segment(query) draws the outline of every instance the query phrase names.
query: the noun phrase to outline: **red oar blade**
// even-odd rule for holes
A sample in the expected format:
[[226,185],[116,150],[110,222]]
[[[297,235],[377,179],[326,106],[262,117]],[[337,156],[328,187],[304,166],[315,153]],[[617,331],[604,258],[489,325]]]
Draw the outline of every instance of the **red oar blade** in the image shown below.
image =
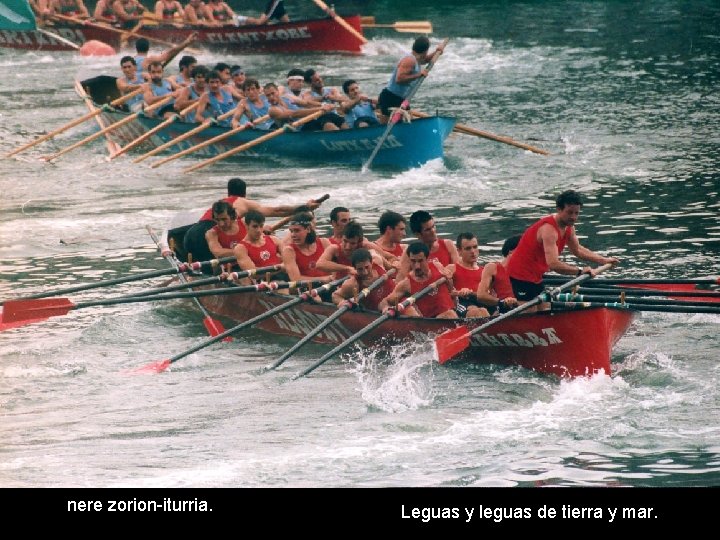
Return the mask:
[[127,374],[149,374],[160,373],[166,370],[170,366],[171,362],[168,358],[160,361],[154,362],[141,367],[127,370],[123,373]]
[[28,323],[46,319],[50,317],[64,315],[76,307],[68,298],[48,298],[46,299],[16,300],[6,301],[3,305],[3,323],[11,323],[24,321]]
[[[203,322],[210,336],[214,337],[220,334],[225,332],[226,330],[220,321],[218,321],[209,316],[206,316]],[[227,336],[221,341],[228,342],[234,341],[231,336]]]
[[446,331],[435,338],[435,342],[436,356],[439,363],[443,364],[467,348],[470,343],[470,334],[467,328],[463,326]]

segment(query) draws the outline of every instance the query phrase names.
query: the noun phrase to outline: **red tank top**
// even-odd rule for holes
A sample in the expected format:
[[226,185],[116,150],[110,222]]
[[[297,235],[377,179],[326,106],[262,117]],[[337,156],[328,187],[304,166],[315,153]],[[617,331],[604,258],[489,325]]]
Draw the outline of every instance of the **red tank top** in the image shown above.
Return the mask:
[[434,252],[430,252],[428,259],[430,261],[436,260],[444,266],[451,264],[451,257],[447,247],[445,241],[441,239],[438,239],[438,249]]
[[292,248],[295,252],[296,263],[301,275],[313,277],[325,276],[327,274],[315,268],[317,261],[324,251],[324,247],[320,238],[318,238],[315,244],[316,248],[314,253],[310,255],[306,255],[301,252],[299,247],[295,244],[291,244]]
[[248,255],[255,265],[258,267],[268,266],[278,264],[282,262],[277,252],[277,247],[274,241],[267,235],[263,235],[264,241],[263,246],[256,246],[244,240],[241,241],[242,245],[246,247]]
[[216,225],[212,228],[217,234],[219,243],[223,248],[232,249],[244,239],[247,234],[247,231],[244,222],[240,219],[237,220],[239,230],[237,233],[230,235],[225,233]]
[[495,293],[495,296],[500,300],[514,296],[511,283],[506,269],[500,262],[496,262],[496,273],[494,277],[492,287]]
[[[388,278],[383,284],[370,292],[367,297],[360,301],[361,306],[368,310],[379,311],[378,306],[383,299],[391,294],[395,286],[395,282],[392,278]],[[378,274],[378,278],[386,274],[385,269],[373,262],[373,267]]]
[[[209,207],[201,217],[199,221],[213,221],[212,212],[212,207]],[[232,205],[240,196],[230,196],[220,200],[230,203]]]
[[456,263],[455,268],[455,272],[453,278],[453,282],[455,289],[461,289],[465,288],[470,289],[474,292],[476,291],[481,280],[483,270],[483,266],[474,270],[468,269]]
[[[455,307],[455,303],[452,298],[446,283],[444,283],[434,291],[426,294],[416,301],[416,305],[420,311],[423,317],[433,318],[442,313]],[[427,281],[419,282],[414,279],[410,273],[408,276],[410,286],[411,296],[442,277],[440,272],[432,263],[429,265],[430,271],[430,277]]]
[[571,228],[566,226],[564,233],[559,228],[553,214],[541,219],[529,227],[522,236],[520,242],[510,258],[507,270],[510,277],[518,280],[535,283],[541,283],[545,272],[549,269],[545,256],[543,245],[537,238],[538,229],[545,224],[549,224],[554,227],[558,235],[556,244],[559,255],[566,245],[566,240]]
[[404,253],[403,244],[399,243],[397,243],[393,249],[388,249],[381,244],[377,240],[375,243],[382,249],[387,252],[397,257],[401,257]]
[[[341,265],[353,267],[350,259],[346,257],[341,248],[339,248],[335,257],[334,258],[333,262]],[[336,279],[338,279],[348,275],[348,271],[338,271],[334,273]]]
[[341,241],[337,240],[334,236],[331,236],[327,238],[331,244],[339,246],[341,245]]

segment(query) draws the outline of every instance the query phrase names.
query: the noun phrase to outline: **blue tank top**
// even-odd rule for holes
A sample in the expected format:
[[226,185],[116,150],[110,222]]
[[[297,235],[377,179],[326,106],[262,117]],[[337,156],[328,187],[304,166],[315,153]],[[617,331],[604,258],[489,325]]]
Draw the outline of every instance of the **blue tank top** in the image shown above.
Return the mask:
[[310,91],[310,95],[316,100],[323,102],[329,103],[333,103],[333,100],[332,100],[328,98],[329,94],[333,91],[329,88],[323,88],[323,92],[322,95],[319,94],[313,90]]
[[[169,95],[172,93],[172,87],[169,81],[162,79],[162,85],[158,86],[151,82],[151,90],[153,95],[157,97],[161,97]],[[170,101],[163,105],[163,108],[174,104],[175,99],[171,99]],[[157,114],[157,109],[150,112]]]
[[346,121],[351,128],[355,126],[355,122],[360,118],[366,118],[368,117],[377,119],[372,103],[369,101],[361,101],[345,114]]
[[[253,119],[256,119],[268,114],[269,108],[270,107],[266,97],[263,95],[260,97],[263,103],[262,107],[258,107],[253,103],[249,100],[247,100],[247,104],[253,116]],[[258,125],[256,125],[256,129],[267,130],[271,129],[274,122],[270,119]]]
[[[216,118],[234,109],[236,106],[231,94],[227,90],[220,88],[221,99],[219,99],[212,93],[208,94],[210,108],[211,108],[213,115]],[[219,125],[226,126],[230,126],[230,119],[224,119],[219,122]]]
[[139,55],[134,57],[136,64],[138,73],[142,73],[145,69],[143,65],[144,61],[146,58],[146,56],[141,56]]
[[[193,123],[196,121],[196,109],[194,109],[185,115],[183,121]],[[200,97],[198,93],[194,84],[192,84],[187,88],[189,88],[190,98],[192,100],[196,100]],[[208,111],[206,111],[205,114],[206,118],[208,115]]]
[[[144,79],[141,74],[136,73],[135,79],[131,80],[126,77],[123,78],[127,84],[134,85],[141,85],[145,83]],[[131,98],[125,102],[128,107],[132,109],[132,106],[137,103],[143,101],[143,94],[141,91],[140,93]]]
[[390,78],[390,80],[386,88],[398,97],[406,98],[413,86],[413,84],[416,80],[406,84],[398,84],[396,81],[400,62],[408,57],[412,58],[415,64],[411,72],[412,75],[418,74],[421,70],[416,58],[411,55],[407,55],[401,59],[395,67]]

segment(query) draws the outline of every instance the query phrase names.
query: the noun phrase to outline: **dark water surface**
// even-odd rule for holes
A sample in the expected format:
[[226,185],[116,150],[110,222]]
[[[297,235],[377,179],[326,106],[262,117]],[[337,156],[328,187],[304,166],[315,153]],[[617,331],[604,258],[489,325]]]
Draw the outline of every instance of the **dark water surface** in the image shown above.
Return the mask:
[[[392,351],[392,362],[380,362],[370,351],[354,350],[317,370],[310,378],[289,383],[289,377],[328,350],[310,345],[288,361],[280,372],[260,375],[259,370],[294,343],[256,330],[240,334],[234,343],[213,346],[177,362],[168,374],[129,378],[120,371],[169,357],[206,339],[202,316],[191,302],[175,301],[161,305],[141,304],[87,309],[0,334],[0,487],[189,487],[584,486],[711,486],[720,484],[720,315],[644,313],[613,350],[614,374],[564,381],[511,367],[433,366],[427,344],[410,344]],[[451,37],[447,50],[416,97],[417,108],[457,116],[462,123],[550,150],[548,158],[476,137],[453,135],[446,143],[446,160],[405,172],[374,171],[362,176],[357,169],[275,160],[239,159],[186,175],[181,170],[195,161],[188,157],[153,170],[124,156],[108,164],[104,143],[92,143],[49,164],[36,159],[81,139],[95,127],[88,123],[0,164],[0,294],[3,298],[165,267],[145,229],[146,223],[160,230],[177,211],[205,207],[224,194],[227,178],[240,175],[249,182],[252,198],[286,204],[330,192],[320,217],[325,231],[331,207],[344,204],[369,230],[388,207],[407,215],[420,207],[432,211],[445,238],[468,229],[478,234],[486,261],[497,258],[502,241],[552,210],[555,194],[568,187],[581,191],[587,199],[577,230],[586,246],[622,258],[616,276],[667,278],[717,276],[720,272],[720,134],[720,6],[716,1],[598,2],[473,2],[416,0],[354,3],[346,10],[374,14],[379,21],[432,20],[436,38]],[[0,51],[0,154],[85,113],[72,88],[74,75],[116,74],[119,57],[87,59],[72,54]],[[353,76],[369,94],[377,94],[414,35],[376,30],[362,56],[202,56],[204,64],[229,59],[263,80],[281,80],[290,67],[316,67],[333,86]],[[139,290],[150,285],[142,282],[71,295],[73,302]]]

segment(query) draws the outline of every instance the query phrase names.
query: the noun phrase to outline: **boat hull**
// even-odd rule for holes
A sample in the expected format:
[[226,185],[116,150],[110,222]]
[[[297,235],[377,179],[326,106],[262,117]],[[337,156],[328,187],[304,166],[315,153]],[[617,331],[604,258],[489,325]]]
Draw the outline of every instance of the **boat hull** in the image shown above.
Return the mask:
[[[626,309],[594,308],[592,309],[522,315],[502,321],[473,337],[469,348],[453,362],[468,361],[483,364],[516,365],[543,373],[567,377],[586,376],[601,372],[611,374],[611,349],[627,330],[638,312]],[[388,320],[363,337],[362,342],[365,346],[387,345],[408,340],[423,340],[455,327],[455,320],[397,318]],[[270,333],[301,338],[309,333],[337,309],[333,304],[301,303],[259,323],[257,327]],[[287,301],[288,297],[272,293],[243,293],[229,296],[208,296],[200,298],[208,310],[239,322],[247,320]],[[372,312],[351,311],[344,314],[315,338],[316,342],[331,345],[338,345],[377,318],[380,314]],[[483,320],[471,320],[466,322],[470,329],[482,324]]]
[[[176,28],[172,26],[146,26],[138,32],[145,37],[179,44],[194,31],[199,34],[195,45],[214,51],[223,51],[229,53],[292,53],[315,52],[322,53],[335,52],[357,54],[361,52],[361,41],[341,26],[333,18],[327,18],[257,26],[230,26],[214,28],[196,27]],[[42,33],[32,30],[0,30],[0,46],[18,49],[49,51],[74,51],[68,44]],[[101,41],[117,49],[121,47],[122,34],[118,31],[99,27],[67,24],[47,27],[51,32],[79,45],[91,40]],[[344,17],[348,23],[362,35],[359,15]]]

